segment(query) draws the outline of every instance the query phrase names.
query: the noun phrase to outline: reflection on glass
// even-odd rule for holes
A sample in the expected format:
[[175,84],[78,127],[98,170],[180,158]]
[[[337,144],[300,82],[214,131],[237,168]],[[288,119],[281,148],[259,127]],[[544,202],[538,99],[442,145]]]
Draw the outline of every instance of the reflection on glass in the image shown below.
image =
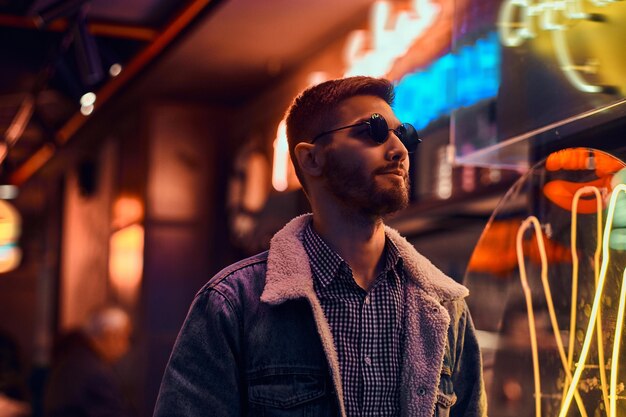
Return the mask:
[[624,163],[605,153],[585,148],[575,148],[556,152],[534,167],[512,187],[493,214],[471,258],[465,281],[472,294],[469,300],[484,351],[490,414],[494,416],[626,416],[625,365],[626,348],[621,336],[626,306],[626,249],[620,242],[625,229],[626,171]]

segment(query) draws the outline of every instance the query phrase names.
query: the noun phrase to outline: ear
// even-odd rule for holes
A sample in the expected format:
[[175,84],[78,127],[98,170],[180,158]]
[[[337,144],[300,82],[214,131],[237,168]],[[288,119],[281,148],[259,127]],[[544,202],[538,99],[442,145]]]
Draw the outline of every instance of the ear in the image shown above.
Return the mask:
[[324,161],[324,156],[319,146],[305,142],[299,142],[294,149],[294,154],[302,171],[310,176],[317,177],[321,175]]

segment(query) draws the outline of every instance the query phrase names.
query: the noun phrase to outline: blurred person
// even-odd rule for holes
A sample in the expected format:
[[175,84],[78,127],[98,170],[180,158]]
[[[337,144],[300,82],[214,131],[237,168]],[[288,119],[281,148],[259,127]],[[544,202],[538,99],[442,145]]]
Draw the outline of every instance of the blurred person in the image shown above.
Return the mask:
[[392,110],[393,87],[387,80],[364,77],[355,77],[324,82],[303,92],[290,107],[286,122],[291,157],[313,212],[293,219],[272,238],[269,251],[231,265],[213,277],[195,297],[174,347],[163,378],[154,417],[197,416],[233,417],[240,416],[485,416],[486,409],[480,352],[465,301],[467,289],[442,273],[395,231],[385,225],[382,218],[407,206],[409,200],[408,157],[419,141],[413,127],[399,121]]
[[31,409],[30,405],[27,401],[28,397],[22,373],[22,368],[20,358],[20,353],[18,345],[12,337],[5,333],[0,331],[0,417],[25,417],[31,415]]
[[46,387],[44,406],[46,417],[124,417],[130,415],[116,375],[112,366],[126,354],[129,349],[132,327],[130,319],[126,312],[117,307],[104,307],[91,314],[82,328],[64,335],[55,347],[53,364]]

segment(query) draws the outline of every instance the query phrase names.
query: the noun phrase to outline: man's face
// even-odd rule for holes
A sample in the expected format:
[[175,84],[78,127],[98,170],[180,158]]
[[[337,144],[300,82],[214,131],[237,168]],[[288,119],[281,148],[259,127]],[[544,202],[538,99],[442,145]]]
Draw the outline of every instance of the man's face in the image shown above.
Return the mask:
[[[387,141],[382,144],[375,143],[367,134],[367,125],[334,132],[326,141],[323,174],[326,189],[348,208],[368,217],[380,217],[399,210],[407,206],[409,197],[409,182],[408,173],[409,163],[407,150],[394,133],[390,131]],[[397,128],[401,123],[396,117],[389,105],[383,100],[374,96],[356,96],[343,101],[338,107],[335,127],[350,125],[366,120],[375,112],[384,117],[390,128]]]

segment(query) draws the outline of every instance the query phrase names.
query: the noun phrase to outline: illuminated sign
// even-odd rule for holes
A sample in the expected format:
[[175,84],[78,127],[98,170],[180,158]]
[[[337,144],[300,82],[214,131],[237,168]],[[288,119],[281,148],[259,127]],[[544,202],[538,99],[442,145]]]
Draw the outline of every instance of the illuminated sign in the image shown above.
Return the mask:
[[619,0],[562,0],[544,1],[522,0],[505,0],[500,10],[498,20],[499,31],[502,44],[508,47],[519,47],[528,40],[537,38],[541,31],[549,32],[558,64],[569,82],[580,91],[591,93],[611,92],[615,87],[602,86],[588,80],[584,74],[592,75],[598,73],[600,62],[596,57],[591,57],[583,64],[575,64],[572,51],[566,37],[566,33],[582,22],[593,22],[600,25],[607,20],[606,14],[592,13],[585,11],[585,4],[598,8],[606,8]]
[[411,123],[418,129],[424,128],[431,122],[443,116],[449,115],[453,110],[463,107],[467,107],[489,98],[497,96],[500,80],[500,48],[496,33],[492,32],[483,38],[479,39],[472,45],[464,46],[454,53],[447,54],[435,61],[427,68],[406,76],[399,82],[395,89],[394,110],[399,119]]
[[[593,170],[598,178],[586,182],[568,181],[561,179],[550,180],[543,186],[543,193],[553,203],[566,210],[571,210],[573,198],[577,190],[584,186],[592,186],[604,190],[610,190],[612,182],[616,181],[619,177],[617,173],[623,165],[622,162],[602,152],[585,148],[568,148],[550,154],[546,160],[545,168],[549,172],[555,172],[565,170],[571,171],[584,170]],[[596,213],[598,209],[593,200],[582,200],[576,206],[578,212],[585,214]]]
[[[344,49],[344,55],[347,69],[344,73],[344,77],[359,75],[366,75],[376,77],[385,76],[391,69],[396,59],[404,55],[415,41],[433,24],[440,12],[441,6],[428,0],[413,0],[411,9],[399,11],[392,17],[390,1],[378,1],[372,5],[370,13],[370,30],[355,30],[350,35]],[[392,27],[388,27],[390,22],[395,22]]]
[[[527,228],[533,227],[541,256],[541,280],[552,329],[565,377],[559,417],[566,417],[574,400],[582,417],[587,417],[585,406],[579,392],[579,384],[582,374],[586,367],[594,333],[597,335],[597,349],[600,378],[600,388],[605,408],[609,417],[617,417],[617,396],[624,391],[623,383],[618,384],[617,377],[620,364],[620,349],[626,309],[626,269],[623,271],[617,316],[616,315],[611,356],[607,363],[604,350],[601,303],[603,296],[610,258],[610,238],[614,224],[618,198],[621,193],[626,193],[626,184],[617,184],[611,193],[604,232],[602,228],[602,196],[600,190],[592,186],[583,187],[575,193],[572,203],[571,249],[572,253],[572,303],[570,312],[569,347],[566,354],[556,314],[549,283],[547,259],[541,226],[536,216],[530,216],[524,221],[518,231],[516,241],[518,264],[527,309],[533,365],[535,408],[536,417],[542,417],[542,397],[538,343],[532,293],[525,270],[523,236]],[[589,313],[589,318],[578,360],[574,362],[574,338],[576,317],[580,309],[577,306],[578,271],[577,238],[577,208],[581,195],[594,194],[597,207],[597,248],[595,254],[594,272],[595,292],[593,296],[593,303]],[[610,375],[605,371],[610,367]]]

